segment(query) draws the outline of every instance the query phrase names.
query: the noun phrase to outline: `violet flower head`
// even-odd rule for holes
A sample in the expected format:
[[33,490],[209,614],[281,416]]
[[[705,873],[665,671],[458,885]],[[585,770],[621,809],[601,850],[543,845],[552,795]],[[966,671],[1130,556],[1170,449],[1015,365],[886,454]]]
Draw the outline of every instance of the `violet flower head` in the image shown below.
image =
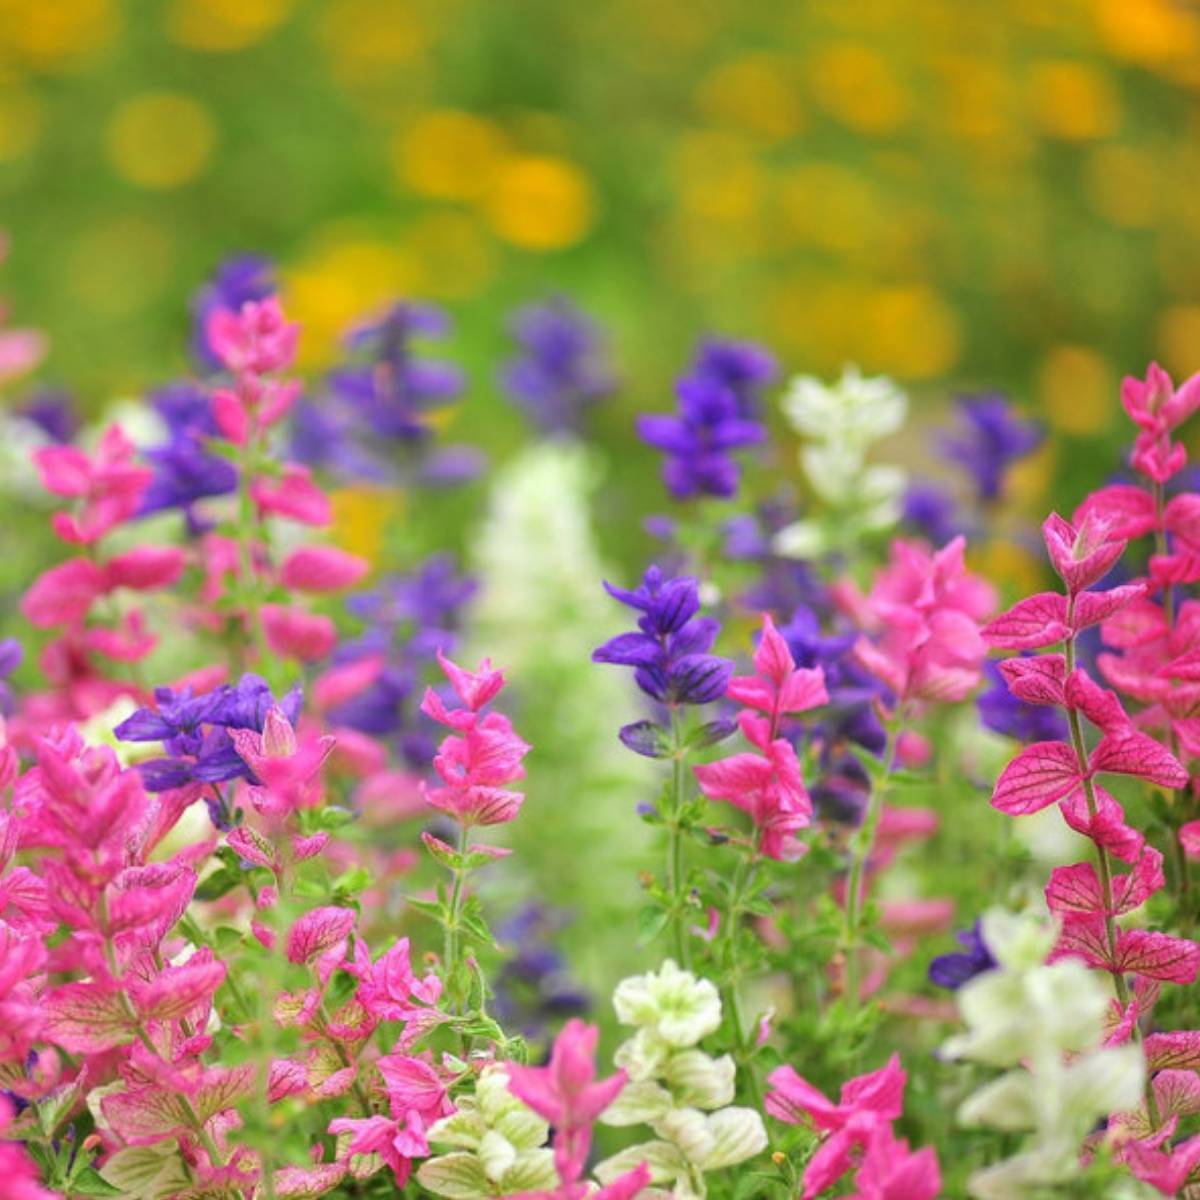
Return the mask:
[[637,433],[643,441],[667,454],[661,473],[668,490],[677,500],[706,495],[728,498],[736,494],[741,471],[730,451],[766,441],[766,427],[751,415],[757,392],[729,369],[728,357],[712,353],[711,345],[701,350],[689,373],[677,382],[678,415],[644,414],[637,419]]
[[638,589],[626,590],[604,583],[606,591],[621,603],[639,612],[638,631],[618,635],[593,651],[592,661],[632,667],[637,685],[650,698],[667,705],[710,703],[724,695],[733,671],[733,662],[708,653],[719,631],[719,624],[714,618],[698,616],[700,605],[697,580],[689,577],[666,579],[659,567],[651,565]]
[[567,915],[534,903],[525,906],[495,929],[498,939],[513,950],[496,979],[496,1013],[506,1027],[515,1027],[531,1040],[544,1038],[549,1025],[564,1017],[581,1016],[591,1008],[590,996],[571,975],[567,962],[555,945],[555,937],[567,922]]
[[913,483],[906,489],[902,502],[902,523],[935,545],[943,545],[965,531],[954,498],[944,487],[931,483]]
[[976,705],[982,724],[988,729],[1026,743],[1042,741],[1066,741],[1068,736],[1068,722],[1060,710],[1050,705],[1029,703],[1012,694],[996,662],[990,661],[984,664],[984,674],[990,686],[976,698]]
[[201,532],[205,527],[194,511],[194,504],[203,498],[229,494],[237,489],[238,476],[235,467],[226,460],[206,451],[205,438],[219,436],[207,392],[196,386],[185,382],[170,385],[154,393],[150,401],[169,431],[168,441],[142,452],[154,470],[154,476],[143,494],[138,515],[143,516],[173,508],[182,509],[192,532]]
[[519,309],[512,320],[512,331],[521,353],[503,365],[500,371],[500,385],[545,435],[579,434],[589,408],[614,390],[615,378],[607,362],[603,340],[596,325],[564,297],[554,297],[544,302]]
[[937,956],[931,961],[928,971],[930,981],[940,987],[956,990],[978,975],[997,967],[997,963],[982,937],[981,922],[977,920],[971,928],[957,933],[956,939],[964,950]]
[[191,306],[193,321],[192,349],[194,357],[199,365],[213,372],[222,370],[222,363],[209,341],[207,330],[208,318],[212,312],[222,309],[238,312],[247,301],[260,301],[277,292],[273,266],[268,259],[252,255],[238,255],[225,260],[218,267],[210,279],[194,295]]
[[940,446],[946,458],[964,468],[973,479],[980,500],[993,501],[1000,497],[1006,471],[1011,464],[1035,450],[1044,439],[1045,433],[1038,423],[1017,417],[1007,399],[1001,395],[990,393],[960,398],[958,406],[961,422],[959,431],[943,436]]
[[44,389],[37,392],[16,410],[16,414],[35,425],[53,442],[59,444],[72,443],[80,428],[80,422],[74,400],[67,392]]
[[15,702],[13,693],[7,679],[21,664],[23,657],[23,649],[19,641],[14,638],[0,639],[0,717],[10,716],[14,710]]
[[719,382],[732,391],[737,399],[739,415],[751,419],[760,419],[763,405],[762,390],[777,381],[779,374],[778,363],[770,352],[755,342],[713,338],[702,343],[695,360],[695,371]]

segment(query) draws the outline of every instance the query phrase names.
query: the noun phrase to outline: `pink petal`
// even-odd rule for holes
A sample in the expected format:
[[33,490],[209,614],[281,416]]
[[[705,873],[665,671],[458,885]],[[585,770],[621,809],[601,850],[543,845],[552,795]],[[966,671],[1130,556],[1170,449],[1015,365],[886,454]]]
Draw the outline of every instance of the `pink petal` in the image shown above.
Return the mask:
[[1077,758],[1072,748],[1061,742],[1037,742],[1027,747],[1005,767],[996,784],[991,800],[992,806],[1011,815],[1027,815],[1038,811],[1067,795],[1081,780]]
[[1069,632],[1066,622],[1067,614],[1067,597],[1057,593],[1043,592],[1023,600],[985,626],[982,631],[983,638],[988,645],[1001,649],[1036,649],[1064,640]]

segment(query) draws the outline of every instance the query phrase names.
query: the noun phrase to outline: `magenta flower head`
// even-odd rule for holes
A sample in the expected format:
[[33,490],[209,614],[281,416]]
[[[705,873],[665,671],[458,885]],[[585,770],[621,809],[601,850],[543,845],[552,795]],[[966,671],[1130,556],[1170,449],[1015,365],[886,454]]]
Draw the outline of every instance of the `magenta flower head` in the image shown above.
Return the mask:
[[475,673],[464,670],[438,652],[438,660],[464,707],[450,710],[436,692],[428,688],[420,708],[428,717],[460,733],[444,738],[432,763],[444,786],[429,788],[422,782],[422,793],[429,804],[453,817],[463,828],[509,822],[516,817],[524,798],[521,793],[506,790],[505,785],[524,777],[523,759],[531,747],[516,735],[508,718],[496,712],[482,713],[483,707],[499,693],[504,683],[502,672],[492,670],[486,659]]
[[627,1078],[623,1069],[604,1080],[596,1080],[595,1053],[600,1030],[575,1018],[567,1022],[555,1041],[547,1067],[508,1065],[509,1090],[555,1128],[555,1159],[560,1178],[566,1184],[574,1183],[581,1176],[590,1145],[592,1125],[624,1088]]
[[236,373],[266,374],[287,368],[294,359],[300,325],[286,321],[278,298],[272,295],[260,301],[246,301],[237,312],[224,308],[215,309],[207,316],[206,333],[209,345],[226,370]]
[[1157,484],[1163,484],[1186,465],[1187,455],[1184,445],[1171,440],[1171,433],[1200,407],[1200,375],[1193,376],[1176,391],[1168,374],[1156,363],[1151,363],[1144,381],[1129,376],[1123,381],[1121,396],[1123,406],[1140,431],[1135,441],[1131,462],[1137,471]]
[[1052,513],[1043,524],[1043,535],[1051,563],[1073,597],[1104,577],[1124,552],[1126,541],[1112,536],[1111,526],[1097,515],[1088,512],[1076,527],[1056,513]]

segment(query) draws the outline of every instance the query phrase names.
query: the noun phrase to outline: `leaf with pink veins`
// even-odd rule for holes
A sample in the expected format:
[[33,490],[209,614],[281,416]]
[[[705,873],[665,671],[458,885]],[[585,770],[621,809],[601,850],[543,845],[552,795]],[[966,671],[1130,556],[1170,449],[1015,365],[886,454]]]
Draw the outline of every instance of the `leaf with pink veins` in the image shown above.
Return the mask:
[[1043,592],[1024,599],[983,627],[981,632],[985,642],[994,649],[1037,649],[1065,640],[1070,631],[1067,622],[1067,598],[1059,593]]
[[1110,915],[1122,915],[1135,909],[1164,886],[1163,857],[1156,849],[1146,846],[1130,873],[1114,876],[1112,880],[1112,907],[1106,910],[1099,878],[1093,864],[1085,863],[1055,868],[1052,872],[1045,894],[1049,909],[1067,921],[1108,911]]
[[1071,594],[1078,594],[1108,573],[1125,549],[1126,541],[1113,535],[1109,522],[1098,513],[1087,513],[1077,525],[1073,525],[1056,513],[1052,513],[1043,524],[1043,536],[1051,563]]
[[1148,1070],[1153,1071],[1172,1068],[1200,1071],[1200,1030],[1180,1030],[1147,1034],[1144,1045]]
[[1122,734],[1105,734],[1090,755],[1089,768],[1092,773],[1110,773],[1130,775],[1165,788],[1180,788],[1186,785],[1188,777],[1187,772],[1170,751],[1155,739],[1145,734],[1130,731]]
[[1093,786],[1095,813],[1089,808],[1085,791],[1082,786],[1060,802],[1059,807],[1065,821],[1071,828],[1107,850],[1122,861],[1132,863],[1136,861],[1145,844],[1144,836],[1126,823],[1122,807],[1103,787]]
[[1131,540],[1151,532],[1156,528],[1157,519],[1153,497],[1145,488],[1130,484],[1116,484],[1093,491],[1074,512],[1073,517],[1076,526],[1089,516],[1098,517],[1108,522],[1111,537]]
[[1091,724],[1106,732],[1129,729],[1131,722],[1115,692],[1101,687],[1082,668],[1076,668],[1065,681],[1063,696],[1065,706],[1081,712]]
[[1030,704],[1060,706],[1064,704],[1064,685],[1066,677],[1066,660],[1063,654],[1045,654],[1028,658],[1020,657],[1003,660],[998,665],[1010,693],[1018,699]]
[[1061,742],[1038,742],[1026,747],[1006,766],[997,780],[991,800],[992,806],[1010,815],[1029,815],[1066,796],[1082,782],[1076,755],[1071,747]]
[[1144,581],[1112,588],[1102,592],[1084,592],[1075,598],[1075,608],[1071,625],[1072,630],[1076,633],[1085,628],[1105,621],[1135,600],[1144,596],[1147,590],[1147,585]]
[[142,1020],[171,1021],[181,1019],[198,1006],[208,1004],[226,976],[225,964],[205,956],[202,951],[181,966],[164,968],[148,985],[135,980],[130,983],[130,994]]
[[43,1003],[46,1016],[45,1038],[72,1053],[95,1054],[131,1042],[134,1036],[133,1020],[116,984],[97,981],[67,983],[52,991]]
[[290,962],[310,965],[316,960],[318,977],[323,984],[345,957],[347,940],[356,920],[356,910],[333,906],[326,906],[315,909],[301,917],[290,930],[287,939],[287,956]]

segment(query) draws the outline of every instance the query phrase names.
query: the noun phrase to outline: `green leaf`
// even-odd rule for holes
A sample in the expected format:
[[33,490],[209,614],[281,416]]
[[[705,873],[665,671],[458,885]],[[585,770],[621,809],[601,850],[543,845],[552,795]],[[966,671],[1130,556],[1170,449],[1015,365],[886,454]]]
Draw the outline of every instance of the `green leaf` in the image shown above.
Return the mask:
[[639,910],[637,920],[639,943],[647,944],[659,936],[667,924],[670,916],[666,910],[658,906],[650,905]]
[[95,1168],[88,1166],[81,1171],[69,1182],[67,1190],[71,1194],[99,1197],[113,1197],[125,1194],[122,1189],[107,1181]]
[[430,917],[439,922],[444,924],[448,915],[442,902],[427,900],[410,896],[406,899],[406,905],[417,912]]
[[103,1180],[117,1189],[118,1194],[142,1200],[155,1200],[186,1188],[191,1180],[175,1142],[162,1141],[150,1145],[129,1147],[115,1152],[100,1171]]
[[243,882],[243,874],[240,868],[221,867],[205,878],[197,887],[194,894],[196,900],[209,901],[219,899]]

